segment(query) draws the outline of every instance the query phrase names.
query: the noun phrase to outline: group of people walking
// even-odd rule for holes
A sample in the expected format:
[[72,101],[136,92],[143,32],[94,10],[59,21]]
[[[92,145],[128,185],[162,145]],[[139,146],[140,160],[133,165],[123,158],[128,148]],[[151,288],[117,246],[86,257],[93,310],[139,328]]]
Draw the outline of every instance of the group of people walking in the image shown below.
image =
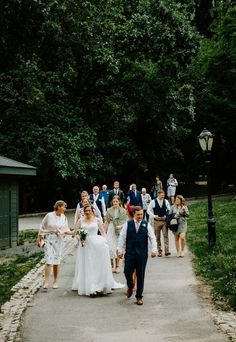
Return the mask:
[[[64,254],[63,246],[67,243],[79,240],[72,289],[78,291],[78,295],[88,295],[94,298],[101,293],[110,293],[112,289],[123,288],[124,285],[116,282],[113,277],[112,270],[116,273],[120,273],[120,261],[124,258],[124,272],[127,283],[127,297],[130,298],[136,289],[137,306],[143,304],[142,294],[143,292],[145,271],[148,255],[148,240],[151,244],[151,257],[170,256],[167,220],[170,215],[177,223],[178,229],[174,232],[177,257],[184,257],[185,237],[187,229],[187,219],[189,212],[182,195],[176,195],[174,204],[170,203],[173,192],[170,192],[169,202],[166,198],[158,177],[156,185],[160,188],[155,188],[156,198],[151,198],[144,187],[141,192],[137,190],[136,184],[132,184],[126,196],[120,188],[118,180],[114,182],[114,187],[110,192],[105,185],[100,192],[99,186],[94,186],[92,194],[82,190],[81,199],[77,206],[74,219],[74,228],[70,231],[65,214],[66,206],[65,201],[57,201],[54,207],[54,212],[47,214],[43,220],[39,231],[37,243],[45,248],[45,256],[46,260],[44,290],[48,291],[50,272],[53,267],[53,289],[58,288],[58,282],[59,266]],[[170,176],[169,186],[174,187],[174,182]],[[164,250],[161,243],[161,231],[164,239]],[[175,190],[177,185],[175,180]]]

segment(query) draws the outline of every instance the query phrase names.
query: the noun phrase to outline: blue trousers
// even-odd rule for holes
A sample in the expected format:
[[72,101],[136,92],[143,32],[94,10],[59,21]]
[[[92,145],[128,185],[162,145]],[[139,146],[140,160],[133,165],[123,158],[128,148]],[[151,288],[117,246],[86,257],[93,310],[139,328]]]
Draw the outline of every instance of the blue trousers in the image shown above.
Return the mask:
[[134,287],[133,278],[133,272],[136,271],[137,279],[137,285],[136,298],[140,300],[143,296],[142,295],[144,287],[145,268],[146,268],[147,261],[148,255],[142,255],[138,254],[132,255],[127,255],[127,252],[125,255],[125,262],[124,273],[127,281],[127,285],[129,289]]

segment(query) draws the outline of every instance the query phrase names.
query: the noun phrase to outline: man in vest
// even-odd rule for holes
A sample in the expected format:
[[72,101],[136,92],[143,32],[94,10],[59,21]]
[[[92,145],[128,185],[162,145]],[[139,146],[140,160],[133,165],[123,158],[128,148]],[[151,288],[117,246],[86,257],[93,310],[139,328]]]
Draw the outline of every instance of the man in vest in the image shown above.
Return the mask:
[[95,202],[100,212],[103,220],[106,214],[106,208],[104,198],[99,192],[99,188],[98,186],[94,186],[93,189],[93,194],[91,194],[89,195],[89,199],[92,205]]
[[161,230],[164,238],[165,253],[165,256],[169,256],[171,254],[169,251],[169,246],[168,229],[166,223],[166,217],[168,213],[170,210],[170,205],[168,201],[163,197],[165,197],[165,193],[163,190],[159,190],[157,198],[151,201],[148,207],[147,212],[150,218],[154,220],[153,223],[154,230],[156,237],[157,240],[158,254],[159,257],[162,257],[162,253],[161,238],[160,240],[161,234]]
[[134,271],[136,270],[137,281],[136,302],[137,305],[143,305],[143,294],[145,271],[148,255],[148,239],[150,242],[152,251],[150,256],[155,257],[157,253],[157,245],[155,236],[151,225],[147,221],[143,220],[143,209],[140,207],[134,207],[134,219],[129,221],[124,224],[119,237],[117,250],[119,258],[123,258],[123,247],[125,244],[125,263],[124,272],[127,282],[128,289],[127,294],[128,299],[132,296],[133,292],[134,285],[133,276]]

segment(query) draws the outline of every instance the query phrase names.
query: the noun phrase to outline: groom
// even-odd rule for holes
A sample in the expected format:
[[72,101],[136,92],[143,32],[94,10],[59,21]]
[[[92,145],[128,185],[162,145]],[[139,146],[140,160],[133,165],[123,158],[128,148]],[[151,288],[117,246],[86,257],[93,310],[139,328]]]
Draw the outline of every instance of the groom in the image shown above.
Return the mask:
[[134,285],[133,278],[133,274],[136,270],[137,279],[136,304],[141,306],[143,303],[142,296],[144,285],[145,270],[148,256],[148,239],[150,240],[152,251],[151,256],[155,257],[157,253],[157,245],[155,236],[151,225],[147,221],[143,220],[143,209],[139,206],[134,207],[134,219],[131,220],[125,223],[120,233],[118,244],[118,254],[119,258],[123,258],[123,248],[124,244],[126,245],[125,252],[125,264],[124,271],[127,282],[128,289],[127,294],[128,299],[132,296]]

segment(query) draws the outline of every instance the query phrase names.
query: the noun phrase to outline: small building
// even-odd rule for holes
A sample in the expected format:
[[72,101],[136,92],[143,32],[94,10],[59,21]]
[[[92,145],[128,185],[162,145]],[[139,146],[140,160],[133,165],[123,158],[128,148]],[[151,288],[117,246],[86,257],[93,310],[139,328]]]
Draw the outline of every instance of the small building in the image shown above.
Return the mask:
[[18,194],[19,190],[19,176],[36,176],[36,168],[32,166],[13,160],[0,156],[0,249],[3,249],[16,246],[18,241],[18,232],[19,198]]

